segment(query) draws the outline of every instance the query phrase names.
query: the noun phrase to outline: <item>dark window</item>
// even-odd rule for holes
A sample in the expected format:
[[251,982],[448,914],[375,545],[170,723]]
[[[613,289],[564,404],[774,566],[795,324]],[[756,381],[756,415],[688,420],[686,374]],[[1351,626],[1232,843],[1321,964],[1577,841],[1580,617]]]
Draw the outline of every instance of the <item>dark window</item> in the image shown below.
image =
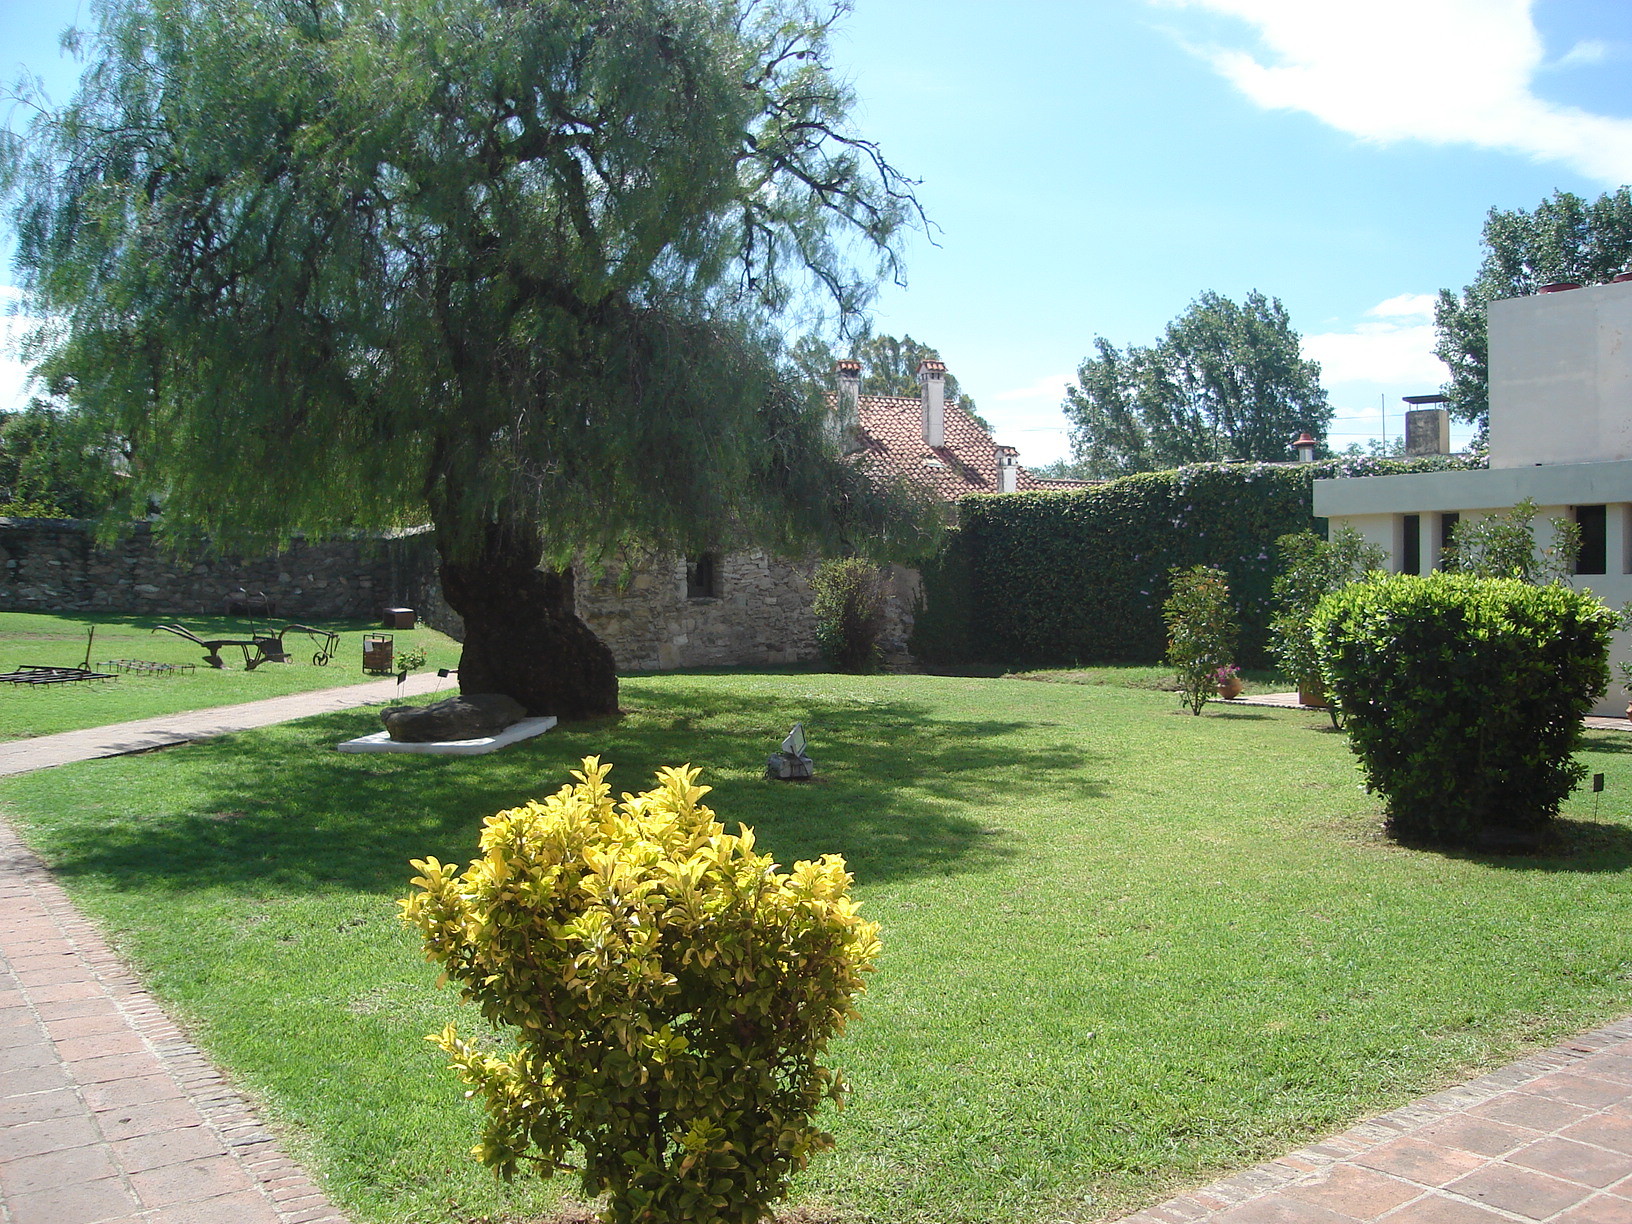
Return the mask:
[[1421,574],[1421,527],[1420,514],[1403,515],[1402,528],[1402,552],[1400,572],[1408,574]]
[[1580,531],[1580,550],[1575,569],[1576,574],[1591,575],[1607,574],[1607,509],[1605,505],[1584,505],[1573,507],[1573,517]]
[[1455,528],[1459,522],[1460,516],[1458,512],[1448,512],[1440,515],[1439,545],[1442,569],[1444,562],[1444,558],[1453,551],[1452,546]]
[[718,559],[714,553],[706,553],[687,560],[686,572],[687,598],[692,600],[717,598],[719,594],[718,575]]

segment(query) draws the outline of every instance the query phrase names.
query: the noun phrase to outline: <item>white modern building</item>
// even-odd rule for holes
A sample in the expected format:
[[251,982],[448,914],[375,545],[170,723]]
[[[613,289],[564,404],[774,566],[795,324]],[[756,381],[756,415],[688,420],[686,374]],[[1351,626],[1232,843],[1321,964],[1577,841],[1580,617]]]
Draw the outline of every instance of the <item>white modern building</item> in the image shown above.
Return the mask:
[[[1632,599],[1632,278],[1589,287],[1550,287],[1537,295],[1495,302],[1489,307],[1490,467],[1484,470],[1315,481],[1314,514],[1328,519],[1332,530],[1348,524],[1386,551],[1395,572],[1424,573],[1438,567],[1454,524],[1507,510],[1528,497],[1537,504],[1538,545],[1548,545],[1552,518],[1572,520],[1580,526],[1583,544],[1574,581],[1618,609]],[[1628,698],[1614,682],[1596,712],[1623,714]],[[1618,633],[1612,660],[1632,659],[1632,639]]]

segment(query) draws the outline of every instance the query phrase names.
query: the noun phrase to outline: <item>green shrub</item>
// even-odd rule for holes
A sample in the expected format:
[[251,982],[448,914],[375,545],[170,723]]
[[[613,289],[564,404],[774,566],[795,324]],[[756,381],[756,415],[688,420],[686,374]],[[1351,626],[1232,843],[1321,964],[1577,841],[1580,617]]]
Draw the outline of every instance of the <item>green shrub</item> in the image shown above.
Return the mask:
[[1585,770],[1572,760],[1584,717],[1608,682],[1607,653],[1616,615],[1590,594],[1557,585],[1537,587],[1515,580],[1435,573],[1425,577],[1393,575],[1346,587],[1324,598],[1314,614],[1314,636],[1328,693],[1345,714],[1348,735],[1369,787],[1384,796],[1389,832],[1403,841],[1491,849],[1531,847]]
[[1478,520],[1459,521],[1453,528],[1443,561],[1444,570],[1483,577],[1514,578],[1533,584],[1570,581],[1581,546],[1580,525],[1562,518],[1549,519],[1554,539],[1547,547],[1538,546],[1531,524],[1539,510],[1534,501],[1526,498],[1506,513],[1493,514]]
[[1272,583],[1272,595],[1277,611],[1271,623],[1271,653],[1286,676],[1301,688],[1320,681],[1320,662],[1314,644],[1310,619],[1321,600],[1328,594],[1375,571],[1382,571],[1387,556],[1379,546],[1367,543],[1357,530],[1345,525],[1328,542],[1311,532],[1289,533],[1276,541],[1276,549],[1281,561],[1281,572]]
[[[1395,461],[1348,459],[1305,464],[1208,464],[1126,477],[1083,491],[970,496],[960,500],[958,541],[968,568],[968,660],[1013,665],[1054,665],[1095,662],[1155,662],[1163,658],[1165,635],[1161,612],[1169,570],[1206,563],[1227,573],[1241,632],[1236,662],[1249,666],[1267,665],[1272,612],[1271,584],[1278,571],[1273,541],[1290,532],[1326,530],[1312,514],[1312,480],[1467,469],[1468,461],[1440,458]],[[926,585],[924,602],[932,612],[939,595]]]
[[1167,662],[1173,667],[1184,704],[1197,716],[1210,698],[1216,695],[1222,675],[1231,665],[1239,630],[1231,611],[1227,577],[1221,570],[1199,565],[1186,570],[1175,569],[1170,577],[1171,594],[1162,607],[1168,633]]
[[517,1046],[507,1057],[487,1054],[449,1027],[435,1038],[488,1114],[477,1158],[509,1179],[525,1161],[546,1177],[563,1168],[572,1146],[582,1145],[584,1189],[610,1195],[602,1219],[613,1224],[755,1224],[811,1155],[833,1142],[810,1123],[823,1098],[842,1099],[843,1083],[821,1060],[831,1039],[855,1013],[852,1002],[878,950],[877,927],[858,918],[844,861],[833,854],[784,874],[755,849],[751,830],[729,836],[700,800],[707,792],[689,767],[661,770],[654,789],[614,804],[599,758],[588,758],[557,795],[486,819],[479,858],[461,875],[433,859],[416,860],[415,892],[402,902],[405,919],[422,933],[425,949],[493,1025],[513,1028]]
[[885,626],[886,590],[884,574],[876,564],[858,557],[822,561],[810,579],[814,594],[812,609],[816,622],[816,641],[825,661],[837,670],[852,672],[874,671],[881,660],[880,642]]

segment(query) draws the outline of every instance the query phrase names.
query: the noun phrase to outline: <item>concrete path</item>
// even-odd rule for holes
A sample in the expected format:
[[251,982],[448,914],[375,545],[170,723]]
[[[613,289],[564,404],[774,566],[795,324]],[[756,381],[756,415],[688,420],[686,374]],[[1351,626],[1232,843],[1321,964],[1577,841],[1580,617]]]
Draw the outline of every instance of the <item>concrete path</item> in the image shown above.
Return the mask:
[[[0,777],[78,761],[140,752],[374,703],[386,703],[397,698],[399,691],[395,678],[349,686],[301,693],[240,704],[174,714],[88,729],[0,743]],[[410,675],[399,692],[403,696],[423,695],[445,687],[451,696],[457,689],[457,682],[432,672]]]

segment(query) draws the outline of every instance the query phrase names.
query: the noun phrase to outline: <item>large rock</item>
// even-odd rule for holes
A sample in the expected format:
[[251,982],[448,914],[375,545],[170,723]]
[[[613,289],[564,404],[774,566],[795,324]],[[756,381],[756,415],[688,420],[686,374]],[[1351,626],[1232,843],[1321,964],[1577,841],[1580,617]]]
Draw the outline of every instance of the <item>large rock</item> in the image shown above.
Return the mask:
[[390,739],[401,742],[421,743],[481,739],[495,734],[527,717],[524,707],[511,697],[501,694],[465,694],[423,706],[392,706],[382,710],[381,717]]

